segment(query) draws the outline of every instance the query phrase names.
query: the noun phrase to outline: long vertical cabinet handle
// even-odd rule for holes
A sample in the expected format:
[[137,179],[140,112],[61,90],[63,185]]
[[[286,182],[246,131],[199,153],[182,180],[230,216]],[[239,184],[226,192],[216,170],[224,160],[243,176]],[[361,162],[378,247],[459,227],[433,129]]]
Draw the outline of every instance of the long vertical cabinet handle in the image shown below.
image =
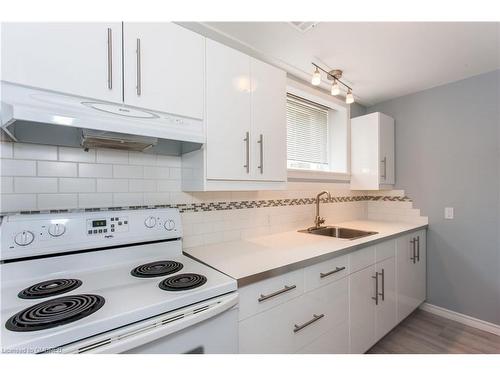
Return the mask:
[[379,301],[378,284],[378,277],[379,273],[377,272],[374,274],[376,275],[371,277],[374,279],[375,279],[375,296],[370,298],[374,299],[376,304],[377,306]]
[[412,257],[411,255],[410,259],[413,263],[414,265],[416,262],[416,240],[415,238],[411,238],[413,239],[409,242],[412,244]]
[[136,44],[136,92],[138,96],[140,96],[142,92],[142,87],[141,66],[141,40],[137,37]]
[[113,66],[112,45],[112,30],[111,28],[107,28],[107,57],[108,77],[108,89],[111,90],[113,85],[112,79],[113,73]]
[[380,177],[384,179],[384,181],[385,181],[387,177],[387,158],[385,155],[384,157],[381,161],[382,164],[383,162],[383,175]]
[[381,286],[382,292],[377,294],[381,297],[382,302],[383,301],[385,300],[385,273],[383,268],[380,273],[377,274],[381,276]]
[[245,147],[246,147],[245,151],[246,157],[246,164],[242,166],[245,168],[246,168],[246,173],[249,173],[250,171],[250,165],[249,161],[250,153],[250,149],[249,151],[250,146],[249,142],[250,142],[249,132],[247,130],[245,138],[242,140],[246,143]]
[[420,239],[418,235],[416,239],[417,247],[416,259],[419,263],[420,261]]
[[260,169],[260,173],[263,174],[264,161],[263,159],[264,155],[263,149],[264,145],[263,140],[263,134],[260,134],[259,140],[258,142],[260,145],[260,165],[257,167]]

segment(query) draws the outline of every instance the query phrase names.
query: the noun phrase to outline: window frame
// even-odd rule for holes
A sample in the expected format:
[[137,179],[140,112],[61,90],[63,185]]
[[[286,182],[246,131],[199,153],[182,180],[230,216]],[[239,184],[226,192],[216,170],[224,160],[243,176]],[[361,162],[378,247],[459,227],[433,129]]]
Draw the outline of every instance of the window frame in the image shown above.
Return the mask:
[[[287,86],[287,90],[286,94],[290,94],[318,104],[330,108],[343,114],[346,118],[346,123],[345,152],[342,152],[345,162],[345,172],[313,170],[303,169],[287,168],[288,180],[326,181],[340,181],[344,182],[350,180],[350,106],[326,92],[309,86],[293,80],[288,79]],[[333,133],[331,128],[333,125],[333,116],[329,115],[328,117],[329,127],[328,131],[330,138]],[[333,156],[329,149],[328,152],[328,161],[331,166]],[[331,145],[331,138],[327,142]]]

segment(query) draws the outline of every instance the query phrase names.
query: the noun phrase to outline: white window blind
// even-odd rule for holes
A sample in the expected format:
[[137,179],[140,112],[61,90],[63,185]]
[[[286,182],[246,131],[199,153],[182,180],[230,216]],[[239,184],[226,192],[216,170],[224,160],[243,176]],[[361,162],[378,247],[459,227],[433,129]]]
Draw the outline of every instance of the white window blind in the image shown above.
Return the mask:
[[289,162],[310,163],[315,164],[328,165],[328,109],[318,104],[307,101],[289,94],[287,97],[287,157]]

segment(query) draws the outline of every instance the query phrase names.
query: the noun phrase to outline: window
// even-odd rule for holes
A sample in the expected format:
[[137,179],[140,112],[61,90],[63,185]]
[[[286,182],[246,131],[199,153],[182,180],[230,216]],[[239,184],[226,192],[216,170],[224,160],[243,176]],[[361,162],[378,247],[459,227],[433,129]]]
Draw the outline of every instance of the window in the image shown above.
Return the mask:
[[329,109],[323,106],[289,94],[287,97],[287,156],[289,168],[320,170],[329,170],[329,128],[328,123]]

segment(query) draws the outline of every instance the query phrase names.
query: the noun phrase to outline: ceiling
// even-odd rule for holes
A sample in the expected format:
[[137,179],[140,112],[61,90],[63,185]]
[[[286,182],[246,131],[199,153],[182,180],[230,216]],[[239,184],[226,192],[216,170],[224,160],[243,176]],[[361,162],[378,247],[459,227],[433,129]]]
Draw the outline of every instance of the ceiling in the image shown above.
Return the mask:
[[[203,32],[208,36],[228,41],[234,46],[251,53],[285,69],[292,75],[309,80],[312,72],[311,62],[317,63],[325,69],[343,69],[346,83],[351,84],[357,101],[364,105],[371,105],[390,99],[500,68],[500,23],[459,22],[449,23],[410,22],[406,23],[388,22],[321,22],[307,32],[301,32],[287,22],[208,22],[187,27]],[[324,89],[329,87],[325,78]]]

